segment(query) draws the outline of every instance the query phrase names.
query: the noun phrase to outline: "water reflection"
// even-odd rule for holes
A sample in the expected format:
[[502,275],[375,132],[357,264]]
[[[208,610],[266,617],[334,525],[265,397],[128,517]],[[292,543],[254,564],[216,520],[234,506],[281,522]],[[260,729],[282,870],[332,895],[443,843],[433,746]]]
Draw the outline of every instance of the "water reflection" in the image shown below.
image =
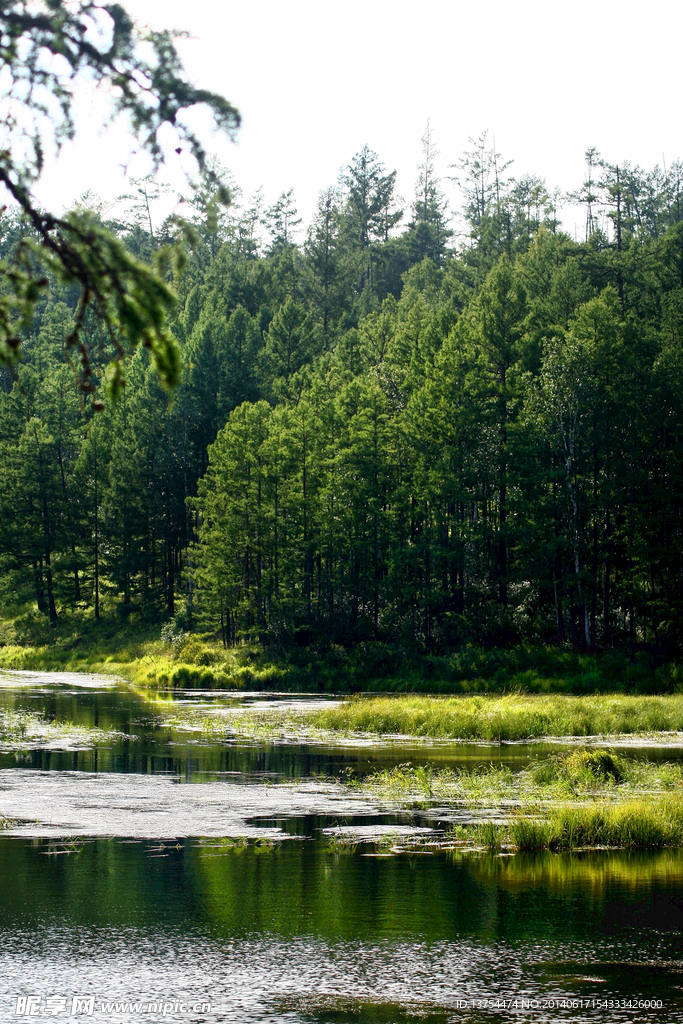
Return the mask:
[[[525,881],[512,883],[507,865],[501,875],[489,858],[454,862],[446,857],[378,859],[334,856],[319,842],[223,849],[194,842],[163,844],[94,841],[67,846],[1,839],[0,876],[14,881],[1,895],[0,1007],[10,1006],[13,992],[25,990],[27,976],[36,991],[94,991],[109,999],[138,998],[167,991],[220,1004],[209,1014],[194,1019],[295,1022],[408,1021],[423,1013],[436,1024],[459,1008],[457,1020],[495,1020],[494,1007],[482,1012],[476,1000],[625,997],[662,1000],[665,1008],[641,1013],[636,1020],[683,1021],[680,955],[683,857],[672,853],[641,861],[635,875],[623,881],[612,854],[593,855],[594,867],[603,862],[600,888],[580,884],[579,866],[586,858],[559,858],[573,879],[568,889],[547,886],[541,857],[532,878],[530,860],[518,862]],[[551,1012],[516,1013],[512,1019],[576,1020],[576,1010],[559,1007]],[[634,1020],[633,1010],[616,1010],[602,1019]]]

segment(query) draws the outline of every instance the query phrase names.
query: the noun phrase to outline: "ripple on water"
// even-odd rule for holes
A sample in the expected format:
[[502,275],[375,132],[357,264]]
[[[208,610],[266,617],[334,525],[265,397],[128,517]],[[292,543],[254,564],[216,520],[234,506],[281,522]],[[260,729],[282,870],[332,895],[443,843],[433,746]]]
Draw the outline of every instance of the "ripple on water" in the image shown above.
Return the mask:
[[211,836],[287,838],[280,828],[264,829],[249,823],[250,819],[312,815],[375,814],[376,804],[333,783],[304,782],[295,786],[258,784],[247,786],[235,784],[227,780],[190,785],[179,784],[174,776],[54,771],[39,771],[17,768],[0,770],[0,815],[16,822],[5,834],[28,837],[79,837],[112,836],[150,838],[169,838]]
[[[268,933],[217,942],[198,931],[183,934],[132,929],[96,929],[82,935],[57,927],[38,934],[18,931],[2,937],[0,957],[0,1006],[12,1013],[18,992],[52,996],[94,995],[97,1007],[104,1001],[211,1003],[211,1009],[188,1014],[169,1011],[162,1019],[171,1022],[283,1022],[378,1021],[394,1024],[410,1020],[506,1021],[515,1020],[542,1022],[584,1020],[570,1001],[617,999],[629,971],[642,975],[639,990],[645,999],[654,998],[651,980],[654,964],[613,960],[618,948],[577,943],[539,946],[502,943],[401,941],[328,943],[304,935],[285,939]],[[666,1010],[641,1008],[635,1018],[633,1008],[615,1006],[606,1014],[593,1011],[601,1020],[680,1023],[681,1005],[668,999]],[[150,1019],[149,1013],[131,1014],[128,1006],[125,1012],[110,1010],[105,1018],[113,1024]],[[664,983],[681,981],[680,966],[663,964],[658,971]],[[500,1001],[518,1001],[501,1013]],[[554,1006],[543,1009],[542,1002],[552,1000]]]

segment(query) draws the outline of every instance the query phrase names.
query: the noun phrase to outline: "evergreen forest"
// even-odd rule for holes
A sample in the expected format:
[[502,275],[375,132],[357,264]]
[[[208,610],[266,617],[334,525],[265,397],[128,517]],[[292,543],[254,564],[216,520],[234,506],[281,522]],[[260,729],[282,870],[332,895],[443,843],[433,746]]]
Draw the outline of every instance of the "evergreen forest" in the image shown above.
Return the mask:
[[[167,316],[181,366],[178,384],[167,392],[144,345],[113,375],[115,340],[93,307],[81,308],[78,290],[54,275],[25,329],[18,363],[0,369],[0,586],[4,608],[54,624],[73,613],[155,623],[172,620],[219,636],[226,647],[248,643],[276,647],[391,643],[396,649],[440,653],[468,643],[494,647],[524,642],[676,658],[683,647],[683,163],[652,170],[609,164],[589,149],[584,180],[571,197],[561,197],[536,176],[515,177],[484,133],[453,168],[463,208],[450,211],[428,128],[412,203],[396,194],[396,177],[367,146],[351,159],[335,184],[320,193],[313,221],[302,225],[291,189],[267,207],[260,193],[248,199],[220,167],[194,184],[185,204],[186,220],[156,218],[165,187],[150,177],[132,182],[132,194],[113,205],[90,193],[80,200],[78,215],[113,231],[133,258],[160,268],[178,299]],[[21,211],[8,206],[0,218],[0,258],[8,261],[33,230]],[[69,363],[75,321],[92,357],[85,382]],[[557,214],[570,200],[584,227],[579,238],[565,232]]]

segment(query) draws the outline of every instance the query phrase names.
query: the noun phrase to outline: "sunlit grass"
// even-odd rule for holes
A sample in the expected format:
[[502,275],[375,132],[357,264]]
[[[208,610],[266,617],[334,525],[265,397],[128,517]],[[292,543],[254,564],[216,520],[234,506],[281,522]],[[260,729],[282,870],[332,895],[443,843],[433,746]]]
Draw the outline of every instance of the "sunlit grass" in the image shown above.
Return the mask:
[[[435,740],[485,741],[540,739],[546,737],[616,736],[620,734],[649,736],[683,729],[683,696],[668,695],[663,697],[615,696],[590,698],[557,696],[547,697],[486,697],[458,698],[404,697],[353,699],[316,708],[289,709],[267,708],[238,710],[228,715],[210,711],[195,712],[187,709],[165,715],[164,722],[170,727],[196,729],[215,739],[243,736],[256,739],[313,740],[329,743],[384,739],[399,741],[405,736],[428,742]],[[600,770],[607,781],[616,777],[605,760]],[[586,766],[574,764],[573,776],[580,775]],[[547,767],[538,769],[540,782]]]
[[172,626],[152,607],[108,605],[105,600],[101,618],[95,620],[93,607],[61,608],[54,626],[34,607],[5,608],[0,623],[0,668],[53,671],[60,670],[114,673],[148,688],[211,688],[297,691],[302,692],[385,692],[450,694],[551,693],[669,693],[683,690],[683,667],[673,663],[657,664],[647,652],[640,652],[632,663],[622,652],[585,653],[554,645],[515,644],[506,648],[469,644],[438,654],[402,646],[400,642],[366,641],[347,647],[329,643],[322,637],[310,647],[282,644],[262,645],[251,642],[225,649],[217,632],[194,632],[175,625],[177,642],[162,642],[162,628]]
[[648,733],[683,730],[683,694],[660,696],[601,695],[588,697],[559,695],[545,696],[510,695],[499,697],[417,697],[411,696],[356,698],[344,702],[338,707],[326,708],[316,712],[312,722],[322,728],[339,731],[386,735],[397,734],[431,738],[493,741],[531,739],[547,736],[579,736]]
[[679,797],[663,797],[632,800],[622,803],[603,803],[580,806],[563,805],[550,808],[547,820],[535,819],[521,815],[509,823],[510,843],[519,851],[548,850],[554,851],[575,850],[580,848],[611,847],[634,849],[652,849],[683,845],[683,800]]
[[563,803],[517,811],[505,820],[488,820],[456,825],[447,834],[445,842],[451,841],[457,846],[473,847],[494,852],[502,849],[520,852],[550,851],[555,853],[598,848],[644,850],[683,847],[683,798],[679,795],[659,795],[616,801],[603,801],[581,804]]

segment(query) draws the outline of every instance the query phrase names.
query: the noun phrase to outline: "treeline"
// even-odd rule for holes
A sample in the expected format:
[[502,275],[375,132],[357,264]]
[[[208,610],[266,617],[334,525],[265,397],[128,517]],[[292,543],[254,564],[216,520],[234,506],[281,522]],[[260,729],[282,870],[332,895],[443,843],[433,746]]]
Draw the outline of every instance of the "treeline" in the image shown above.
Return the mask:
[[[483,135],[457,165],[468,236],[456,244],[428,130],[413,205],[404,213],[395,196],[395,178],[366,146],[333,187],[321,193],[316,216],[304,235],[290,191],[266,209],[259,198],[224,209],[214,184],[199,183],[191,196],[192,222],[184,268],[166,271],[180,299],[172,324],[184,365],[182,384],[168,401],[143,350],[130,361],[121,399],[98,415],[87,405],[64,355],[76,314],[74,297],[56,282],[27,336],[16,372],[3,370],[0,397],[0,552],[5,605],[35,607],[54,622],[62,609],[116,607],[122,615],[191,617],[204,628],[220,629],[224,642],[341,643],[379,639],[436,651],[466,642],[557,641],[587,649],[647,647],[673,657],[683,646],[683,217],[681,164],[649,172],[605,163],[588,151],[586,180],[573,197],[587,218],[580,243],[561,231],[556,212],[561,199],[536,178],[513,179]],[[137,181],[134,202],[121,222],[108,221],[137,256],[152,261],[173,234],[173,221],[154,227],[156,185]],[[84,328],[101,358],[94,377],[100,385],[113,345],[89,313]],[[2,215],[2,250],[8,253],[26,227],[11,211]],[[86,215],[106,220],[106,208],[85,196]]]

